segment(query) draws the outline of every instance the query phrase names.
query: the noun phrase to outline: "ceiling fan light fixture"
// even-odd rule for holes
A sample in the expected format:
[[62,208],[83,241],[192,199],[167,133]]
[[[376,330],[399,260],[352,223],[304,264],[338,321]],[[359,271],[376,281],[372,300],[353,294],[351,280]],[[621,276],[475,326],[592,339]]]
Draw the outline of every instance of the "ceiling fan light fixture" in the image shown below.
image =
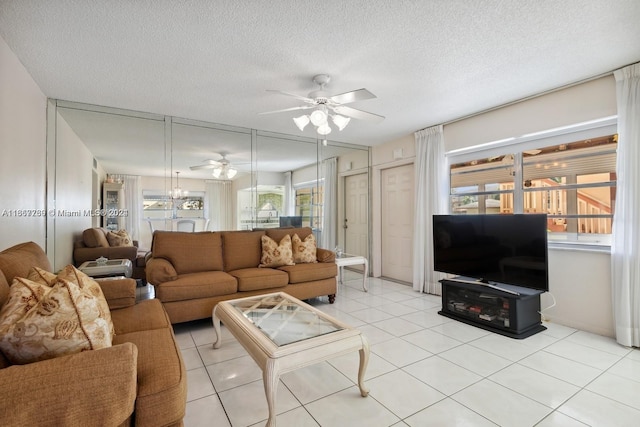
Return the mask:
[[328,135],[332,130],[330,126],[326,123],[321,125],[317,127],[317,133],[321,135]]
[[213,169],[212,174],[215,179],[229,180],[236,176],[237,172],[238,172],[237,169],[228,166],[228,165],[224,165]]
[[319,127],[327,124],[327,114],[326,112],[319,109],[314,111],[313,111],[309,117],[309,118],[311,122],[314,126]]
[[349,123],[351,119],[351,118],[336,114],[337,115],[332,115],[332,120],[334,124],[338,127],[339,131],[342,131]]
[[300,130],[301,131],[303,131],[305,127],[309,124],[310,120],[309,116],[305,115],[304,115],[297,117],[293,118],[293,120],[296,125]]

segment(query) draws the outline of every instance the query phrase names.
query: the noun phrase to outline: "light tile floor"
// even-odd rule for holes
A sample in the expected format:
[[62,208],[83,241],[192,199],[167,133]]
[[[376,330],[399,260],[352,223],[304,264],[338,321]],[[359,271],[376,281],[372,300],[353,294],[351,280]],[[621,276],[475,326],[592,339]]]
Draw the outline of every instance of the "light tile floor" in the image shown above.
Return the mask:
[[[314,306],[362,330],[371,344],[371,355],[366,375],[369,397],[361,398],[357,385],[358,352],[282,375],[277,394],[277,422],[280,427],[341,426],[542,426],[640,426],[640,351],[620,346],[612,339],[547,322],[547,330],[524,340],[506,338],[438,315],[441,304],[440,297],[416,293],[408,286],[370,277],[368,294],[361,291],[361,274],[346,270],[345,284],[340,286],[335,304],[329,304],[326,298],[310,300]],[[267,421],[267,407],[260,370],[230,333],[223,328],[223,344],[217,351],[211,347],[216,336],[210,319],[176,325],[174,329],[187,367],[188,393],[185,426],[262,426]],[[142,298],[147,288],[140,288]]]

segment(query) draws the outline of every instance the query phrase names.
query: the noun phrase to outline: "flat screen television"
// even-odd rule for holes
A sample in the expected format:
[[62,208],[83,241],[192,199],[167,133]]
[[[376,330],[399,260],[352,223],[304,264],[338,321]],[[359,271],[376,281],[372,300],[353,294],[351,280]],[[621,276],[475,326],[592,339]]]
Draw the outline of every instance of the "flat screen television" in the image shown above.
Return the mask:
[[282,227],[293,227],[298,228],[302,227],[302,216],[280,216],[279,219],[279,226]]
[[496,285],[507,284],[548,292],[547,218],[546,214],[521,214],[501,215],[433,215],[433,224],[434,270],[473,279],[479,283]]

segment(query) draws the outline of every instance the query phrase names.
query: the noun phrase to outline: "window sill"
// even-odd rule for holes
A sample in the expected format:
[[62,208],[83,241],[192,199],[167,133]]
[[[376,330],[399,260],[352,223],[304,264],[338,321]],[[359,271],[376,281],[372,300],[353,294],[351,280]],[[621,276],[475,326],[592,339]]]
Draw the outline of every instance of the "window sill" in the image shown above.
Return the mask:
[[601,245],[585,243],[559,242],[548,241],[548,249],[551,250],[569,251],[580,252],[604,253],[611,254],[611,249],[610,245]]

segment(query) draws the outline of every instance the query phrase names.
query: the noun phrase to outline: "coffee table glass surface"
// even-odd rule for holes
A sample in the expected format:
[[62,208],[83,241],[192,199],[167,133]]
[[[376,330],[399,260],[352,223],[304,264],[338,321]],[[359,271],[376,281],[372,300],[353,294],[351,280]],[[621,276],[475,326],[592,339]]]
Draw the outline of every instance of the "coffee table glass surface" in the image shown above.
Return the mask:
[[212,314],[216,338],[212,348],[219,349],[222,342],[221,321],[259,366],[262,371],[269,416],[266,425],[272,427],[276,425],[275,401],[278,383],[281,374],[355,351],[359,351],[358,383],[361,397],[367,397],[368,391],[364,384],[364,378],[369,356],[369,343],[360,331],[284,292],[279,292],[219,302],[214,308]]
[[282,346],[345,329],[341,326],[315,312],[285,297],[281,294],[276,294],[247,299],[243,299],[229,302],[233,307],[253,324],[268,338],[276,345]]

